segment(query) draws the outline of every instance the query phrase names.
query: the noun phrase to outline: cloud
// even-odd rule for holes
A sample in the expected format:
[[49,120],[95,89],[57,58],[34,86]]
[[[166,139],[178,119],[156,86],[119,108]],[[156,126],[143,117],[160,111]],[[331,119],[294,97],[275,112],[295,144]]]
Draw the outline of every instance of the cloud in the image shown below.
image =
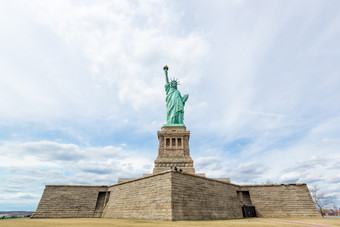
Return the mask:
[[320,174],[313,172],[315,173],[308,174],[301,177],[300,182],[306,183],[309,184],[319,184],[324,181],[324,177]]
[[[0,56],[6,64],[0,65],[1,81],[1,94],[0,103],[2,110],[0,116],[11,124],[42,123],[42,129],[48,125],[54,128],[68,128],[73,131],[74,136],[81,134],[71,125],[65,124],[65,119],[73,125],[77,123],[93,127],[106,127],[108,123],[115,126],[110,129],[119,131],[123,126],[131,125],[142,131],[150,131],[150,125],[160,125],[165,118],[159,114],[164,106],[164,97],[158,94],[164,94],[164,75],[162,71],[163,65],[169,64],[171,77],[181,75],[180,79],[185,85],[194,75],[195,79],[191,84],[197,83],[203,75],[199,66],[209,54],[210,48],[203,31],[183,30],[181,14],[176,8],[176,4],[172,2],[160,2],[118,1],[90,3],[79,1],[63,1],[53,2],[39,1],[29,2],[23,1],[22,4],[6,4],[6,18],[13,22],[12,27],[0,41],[16,35],[16,31],[27,30],[31,31],[19,36],[24,39],[13,39],[16,48],[8,48]],[[15,57],[17,48],[32,55],[25,58]],[[22,63],[22,67],[15,66]],[[16,12],[22,12],[16,16]]]
[[127,158],[128,154],[124,153],[123,147],[127,147],[126,146],[116,147],[109,145],[111,146],[99,147],[101,148],[95,147],[96,148],[90,147],[85,149],[84,152],[88,155],[86,156],[91,156],[96,155],[97,157],[97,159],[105,159],[103,160],[110,158]]
[[207,157],[200,157],[194,160],[194,165],[196,172],[205,173],[207,177],[227,177],[232,179],[232,183],[238,183],[259,182],[264,174],[268,172],[268,168],[263,165],[263,164],[255,162],[247,162],[238,164],[232,160],[219,157],[215,156],[209,156]]
[[78,146],[77,146],[73,144],[59,144],[55,142],[47,141],[42,141],[38,142],[33,142],[25,143],[20,146],[21,150],[21,155],[28,155],[36,157],[39,159],[46,160],[62,161],[79,160],[83,158],[84,156],[84,152],[80,151]]
[[92,161],[88,162],[89,161],[83,161],[78,163],[77,163],[75,167],[81,171],[97,174],[108,174],[113,173],[119,171],[123,171],[119,168],[116,167],[119,166],[119,163],[117,162],[109,164],[105,163],[104,164],[97,161],[96,162]]
[[64,144],[51,141],[41,141],[37,142],[2,142],[0,146],[0,154],[2,158],[0,161],[0,166],[6,177],[1,181],[0,194],[2,198],[0,203],[15,206],[20,206],[21,200],[25,200],[27,206],[36,206],[41,195],[44,185],[54,184],[107,185],[114,184],[119,177],[140,177],[144,173],[150,173],[152,169],[152,161],[145,157],[139,156],[128,150],[124,150],[129,146],[117,147],[112,146],[98,147],[91,147],[81,148],[74,144]]
[[[144,166],[152,161],[146,158],[136,156],[131,152],[124,150],[120,147],[106,146],[108,147],[90,147],[82,149],[73,144],[61,144],[50,141],[41,141],[39,142],[31,142],[21,143],[15,142],[9,143],[5,143],[0,146],[0,154],[4,158],[0,161],[0,165],[8,172],[9,176],[13,174],[17,175],[16,179],[7,178],[7,181],[12,181],[12,185],[17,185],[19,179],[18,176],[22,176],[21,180],[25,182],[33,182],[37,184],[50,183],[48,184],[63,183],[65,184],[75,182],[78,174],[82,174],[83,179],[80,182],[92,183],[95,178],[99,178],[101,182],[105,181],[108,184],[112,184],[114,180],[123,175],[133,176],[137,177],[144,171],[151,171],[150,165]],[[17,189],[15,186],[13,189]]]
[[315,168],[319,166],[324,166],[328,164],[329,160],[328,158],[324,157],[319,157],[315,155],[312,156],[312,157],[306,160],[300,161],[297,162],[295,167],[293,168],[296,169],[297,169],[301,171],[307,170]]
[[89,67],[95,79],[99,82],[107,83],[117,89],[119,101],[132,106],[135,111],[146,105],[150,105],[161,91],[162,87],[157,85],[164,80],[162,76],[154,73],[161,74],[161,70],[150,70],[150,65],[156,69],[168,62],[174,65],[185,65],[189,68],[192,63],[198,63],[199,59],[208,52],[208,44],[199,34],[189,33],[183,36],[179,36],[171,32],[179,28],[179,15],[175,13],[172,4],[164,4],[160,2],[147,2],[139,3],[114,1],[98,4],[84,4],[79,7],[67,1],[62,1],[57,3],[48,3],[40,0],[36,6],[40,21],[42,22],[67,44],[79,50],[90,63]]
[[242,175],[253,174],[257,175],[258,174],[264,173],[262,172],[265,171],[265,167],[258,163],[244,163],[246,164],[241,164],[237,169],[236,167],[235,172],[239,172]]
[[30,200],[40,198],[40,195],[29,193],[14,193],[16,194],[10,193],[12,194],[0,194],[0,199],[6,198],[7,199],[17,199]]
[[333,167],[335,169],[340,169],[340,161],[339,161],[335,163]]
[[328,183],[331,183],[336,184],[340,183],[340,175],[334,175],[332,176],[327,176],[326,180],[324,180]]
[[230,174],[231,177],[237,182],[255,182],[260,180],[262,175],[269,170],[265,166],[260,163],[256,163],[252,162],[250,163],[246,163],[240,164],[237,168],[231,169]]
[[324,140],[323,138],[319,144],[321,146],[327,144],[340,144],[340,141],[335,139],[324,138]]
[[200,157],[195,160],[195,165],[197,170],[198,169],[201,171],[212,171],[221,170],[223,166],[227,164],[222,158],[216,157]]
[[279,177],[279,181],[283,183],[292,183],[299,182],[300,176],[301,178],[301,173],[297,172],[288,172],[290,173],[283,174],[283,175]]

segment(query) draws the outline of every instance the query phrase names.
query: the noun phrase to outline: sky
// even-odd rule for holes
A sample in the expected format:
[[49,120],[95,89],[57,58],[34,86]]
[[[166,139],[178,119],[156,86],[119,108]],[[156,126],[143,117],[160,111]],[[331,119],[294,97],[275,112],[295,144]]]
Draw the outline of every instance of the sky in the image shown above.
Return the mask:
[[118,178],[140,177],[145,173],[151,173],[158,151],[157,133],[166,121],[165,84],[163,65],[169,65],[169,78],[178,78],[180,82],[178,89],[183,94],[190,94],[185,107],[184,122],[190,133],[190,150],[196,172],[205,173],[207,177],[229,177],[234,184],[293,183],[306,183],[310,187],[317,185],[340,208],[340,0],[300,0],[254,1],[250,0],[122,1],[88,1],[2,0],[0,7],[0,210],[35,210],[46,184],[110,185],[116,183]]

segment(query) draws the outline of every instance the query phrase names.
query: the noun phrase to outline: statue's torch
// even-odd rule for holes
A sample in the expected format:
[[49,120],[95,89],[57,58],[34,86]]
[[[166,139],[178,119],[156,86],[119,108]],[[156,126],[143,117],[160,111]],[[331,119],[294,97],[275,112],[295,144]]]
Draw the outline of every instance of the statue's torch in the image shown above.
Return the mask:
[[166,83],[169,83],[168,76],[168,67],[166,64],[163,68],[163,69],[165,73],[166,79]]
[[168,67],[166,64],[163,68],[163,70],[164,70],[166,75],[167,75]]

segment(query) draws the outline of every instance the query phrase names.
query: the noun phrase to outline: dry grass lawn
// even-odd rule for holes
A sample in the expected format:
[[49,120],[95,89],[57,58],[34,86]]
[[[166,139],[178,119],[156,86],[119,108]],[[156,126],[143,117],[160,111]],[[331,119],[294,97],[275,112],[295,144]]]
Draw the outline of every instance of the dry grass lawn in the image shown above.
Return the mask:
[[124,219],[84,219],[34,219],[22,218],[20,219],[12,219],[0,220],[0,226],[3,227],[50,227],[75,226],[88,227],[93,226],[97,227],[104,226],[108,226],[112,227],[117,226],[121,227],[144,226],[172,227],[177,226],[193,226],[197,227],[206,226],[231,226],[235,227],[252,226],[311,226],[317,227],[328,226],[340,226],[340,218],[288,218],[268,219],[255,218],[243,219],[218,220],[208,221],[178,221],[174,222],[168,221],[136,220]]

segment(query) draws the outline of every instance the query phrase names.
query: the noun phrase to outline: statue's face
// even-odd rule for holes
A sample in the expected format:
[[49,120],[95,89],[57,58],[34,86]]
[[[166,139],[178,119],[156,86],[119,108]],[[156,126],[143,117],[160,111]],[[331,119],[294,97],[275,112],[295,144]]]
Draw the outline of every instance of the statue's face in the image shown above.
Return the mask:
[[177,89],[177,82],[175,81],[171,81],[171,85],[170,83],[171,87],[172,87],[176,89]]

